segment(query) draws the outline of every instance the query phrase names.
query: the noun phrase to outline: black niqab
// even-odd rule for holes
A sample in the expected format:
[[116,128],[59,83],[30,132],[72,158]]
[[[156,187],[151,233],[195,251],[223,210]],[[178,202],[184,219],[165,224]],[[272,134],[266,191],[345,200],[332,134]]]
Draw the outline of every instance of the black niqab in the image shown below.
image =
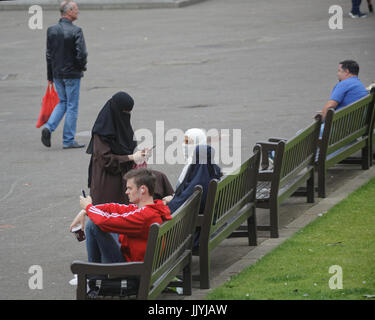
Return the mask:
[[[92,129],[92,135],[96,134],[100,136],[101,140],[109,144],[112,152],[119,155],[128,155],[133,154],[137,144],[134,140],[134,133],[130,121],[130,115],[129,111],[131,111],[134,105],[134,101],[131,96],[124,92],[118,92],[109,100],[107,102],[99,113]],[[92,137],[90,143],[87,149],[87,153],[92,154],[93,152],[93,139]]]

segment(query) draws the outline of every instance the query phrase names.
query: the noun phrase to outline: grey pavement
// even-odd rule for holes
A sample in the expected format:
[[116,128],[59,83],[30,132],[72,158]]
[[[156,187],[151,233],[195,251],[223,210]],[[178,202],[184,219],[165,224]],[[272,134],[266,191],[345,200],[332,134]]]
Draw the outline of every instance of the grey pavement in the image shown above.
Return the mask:
[[[79,5],[80,9],[89,10],[116,9],[135,9],[176,8],[184,7],[201,2],[206,0],[78,0],[77,2]],[[36,4],[42,6],[44,10],[56,10],[61,2],[60,0],[17,0],[13,1],[0,1],[0,10],[28,10],[30,6]]]
[[[296,131],[311,123],[314,112],[321,109],[337,80],[336,71],[339,60],[352,58],[360,62],[360,79],[367,85],[375,79],[374,37],[375,17],[370,15],[367,19],[352,19],[347,16],[351,1],[337,0],[330,3],[325,0],[308,1],[246,0],[207,0],[184,8],[137,10],[81,10],[77,24],[83,28],[89,54],[87,72],[82,80],[77,140],[88,144],[90,130],[100,108],[117,90],[125,90],[133,96],[136,104],[132,116],[133,128],[148,128],[156,137],[156,121],[164,121],[165,132],[175,128],[183,130],[192,127],[211,129],[241,129],[241,157],[243,161],[250,155],[256,142],[272,137],[292,137]],[[40,143],[40,129],[34,128],[46,87],[45,44],[46,28],[58,20],[58,12],[47,10],[43,12],[43,30],[31,30],[27,27],[30,16],[27,10],[4,11],[0,13],[0,146],[1,154],[0,193],[0,299],[75,299],[75,288],[69,285],[71,260],[86,260],[85,245],[77,242],[67,229],[79,209],[79,191],[86,187],[89,156],[82,150],[62,150],[62,122],[52,137],[52,146],[49,150]],[[325,210],[374,175],[374,170],[364,171],[355,166],[346,168],[340,166],[329,171],[328,199],[318,200],[315,205],[307,204],[303,198],[291,198],[283,204],[281,212],[282,240],[289,237],[318,211]],[[212,279],[215,286],[257,259],[279,243],[262,233],[258,248],[249,247],[240,239],[226,240],[214,253]],[[329,30],[329,5],[342,5],[344,13],[343,30]],[[43,290],[30,290],[28,283],[32,275],[28,271],[32,265],[40,265],[43,271]],[[182,165],[152,164],[155,169],[165,172],[174,186]],[[201,299],[206,292],[200,290],[195,282],[192,298]],[[263,212],[258,210],[259,222],[265,219]],[[164,295],[160,298],[182,298]]]

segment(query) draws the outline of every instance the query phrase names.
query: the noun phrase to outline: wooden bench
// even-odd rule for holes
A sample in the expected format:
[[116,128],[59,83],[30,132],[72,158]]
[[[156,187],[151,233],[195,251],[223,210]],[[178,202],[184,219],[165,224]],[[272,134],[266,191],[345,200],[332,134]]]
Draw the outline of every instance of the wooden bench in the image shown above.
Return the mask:
[[273,169],[260,170],[258,177],[258,181],[256,199],[256,204],[257,208],[269,209],[270,219],[270,224],[265,226],[258,226],[258,230],[265,231],[270,231],[271,238],[277,238],[279,235],[279,205],[288,197],[295,193],[299,187],[306,185],[306,189],[307,201],[310,203],[314,202],[314,163],[321,123],[321,116],[317,115],[313,123],[289,140],[274,138],[270,138],[268,142],[257,142],[261,146],[262,158],[262,167],[267,167],[269,153],[275,151]]
[[[319,148],[319,156],[317,161],[318,181],[318,197],[326,197],[326,170],[338,163],[361,164],[363,170],[369,169],[372,162],[371,156],[372,148],[372,137],[374,122],[374,106],[373,95],[369,95],[338,111],[331,109],[327,112],[323,134],[318,144]],[[349,157],[361,150],[361,157],[357,158]]]
[[[231,174],[226,176],[220,181],[213,179],[209,183],[204,214],[198,216],[198,221],[197,226],[200,226],[199,246],[193,251],[193,255],[199,255],[200,281],[200,288],[205,289],[210,288],[210,254],[222,241],[231,236],[246,236],[250,246],[257,246],[257,240],[256,222],[255,207],[255,199],[257,175],[260,158],[260,150],[258,145],[254,149],[254,154],[238,169]],[[244,222],[247,222],[246,232],[241,231],[235,232]]]
[[[191,295],[192,289],[192,281],[191,268],[193,240],[196,224],[196,219],[199,211],[202,191],[201,187],[197,186],[194,192],[184,204],[172,215],[172,219],[160,225],[155,223],[150,226],[146,252],[143,262],[116,263],[109,264],[93,263],[74,261],[71,266],[71,271],[78,276],[77,299],[87,299],[87,275],[108,275],[108,278],[125,278],[131,276],[138,276],[140,280],[137,299],[155,299],[172,281],[177,275],[182,273],[183,277],[181,286],[185,295]],[[109,298],[101,296],[96,298]]]

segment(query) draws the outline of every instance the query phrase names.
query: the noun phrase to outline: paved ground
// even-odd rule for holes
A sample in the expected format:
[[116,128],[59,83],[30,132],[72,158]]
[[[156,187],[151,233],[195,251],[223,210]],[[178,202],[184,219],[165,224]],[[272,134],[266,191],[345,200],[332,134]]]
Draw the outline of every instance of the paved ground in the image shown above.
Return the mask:
[[[241,129],[242,142],[241,149],[242,160],[249,156],[255,143],[272,136],[289,137],[312,121],[313,114],[322,107],[336,81],[337,62],[349,58],[356,59],[361,65],[360,79],[367,84],[375,79],[375,46],[373,35],[375,17],[353,20],[347,17],[350,1],[338,0],[331,2],[342,6],[344,10],[343,30],[329,30],[329,4],[326,0],[304,1],[284,0],[282,6],[278,0],[263,1],[259,0],[208,0],[192,6],[176,9],[126,10],[82,10],[77,24],[83,28],[89,53],[88,69],[82,82],[78,131],[78,141],[88,143],[88,134],[99,110],[108,98],[118,90],[126,90],[135,98],[136,104],[132,118],[134,129],[147,128],[156,134],[156,120],[164,121],[165,132],[174,128],[184,130],[190,127],[202,127],[206,129]],[[0,11],[0,143],[1,155],[0,184],[0,299],[74,299],[74,288],[67,283],[71,279],[70,264],[73,259],[86,259],[84,244],[79,244],[67,230],[79,208],[78,197],[87,180],[88,155],[82,150],[61,150],[62,124],[53,135],[50,150],[40,144],[40,131],[35,126],[46,84],[45,49],[45,29],[58,19],[57,11],[45,11],[43,17],[44,30],[29,30],[28,25],[28,11]],[[218,277],[235,263],[250,254],[247,247],[238,243],[235,247],[226,243],[215,252],[213,276]],[[301,199],[291,199],[282,206],[282,226],[287,225],[311,207]],[[336,169],[331,171],[329,195],[362,174],[358,168],[348,170]],[[40,265],[43,270],[43,290],[30,290],[28,283],[31,276],[28,271],[31,265]],[[165,164],[152,166],[164,171],[174,185],[182,166]],[[265,219],[260,211],[259,220]],[[201,297],[195,289],[195,297]]]

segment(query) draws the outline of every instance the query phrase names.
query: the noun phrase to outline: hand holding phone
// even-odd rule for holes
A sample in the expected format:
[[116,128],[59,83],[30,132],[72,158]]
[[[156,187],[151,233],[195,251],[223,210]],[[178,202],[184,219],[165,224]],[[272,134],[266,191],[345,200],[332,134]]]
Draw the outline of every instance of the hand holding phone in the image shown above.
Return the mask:
[[153,145],[150,149],[147,149],[147,153],[144,155],[148,158],[151,157],[152,151],[156,146],[157,145]]

